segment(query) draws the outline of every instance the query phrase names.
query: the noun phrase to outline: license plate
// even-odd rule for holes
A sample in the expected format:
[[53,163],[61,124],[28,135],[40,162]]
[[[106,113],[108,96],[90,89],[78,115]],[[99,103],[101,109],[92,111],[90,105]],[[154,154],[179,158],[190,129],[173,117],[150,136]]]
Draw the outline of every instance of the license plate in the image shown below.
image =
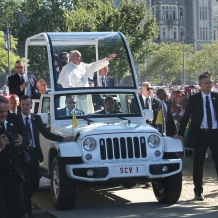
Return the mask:
[[142,165],[139,165],[135,166],[128,166],[118,167],[114,167],[114,174],[117,175],[136,175],[144,173],[144,166]]

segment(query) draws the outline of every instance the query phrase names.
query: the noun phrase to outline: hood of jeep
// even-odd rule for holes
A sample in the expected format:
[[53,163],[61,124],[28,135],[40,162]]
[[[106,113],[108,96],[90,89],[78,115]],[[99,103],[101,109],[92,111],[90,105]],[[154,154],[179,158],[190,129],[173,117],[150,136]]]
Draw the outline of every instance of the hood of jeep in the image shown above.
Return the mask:
[[131,132],[129,133],[136,132],[157,132],[157,130],[144,122],[140,123],[139,122],[135,123],[133,122],[129,123],[125,120],[126,121],[118,122],[96,122],[89,124],[91,125],[86,124],[82,124],[76,127],[72,128],[72,124],[68,125],[66,124],[58,125],[54,127],[55,133],[57,133],[63,135],[74,135],[74,136],[79,132],[81,137],[82,137],[93,134],[104,134],[111,133],[118,134],[121,132],[126,132],[124,133]]

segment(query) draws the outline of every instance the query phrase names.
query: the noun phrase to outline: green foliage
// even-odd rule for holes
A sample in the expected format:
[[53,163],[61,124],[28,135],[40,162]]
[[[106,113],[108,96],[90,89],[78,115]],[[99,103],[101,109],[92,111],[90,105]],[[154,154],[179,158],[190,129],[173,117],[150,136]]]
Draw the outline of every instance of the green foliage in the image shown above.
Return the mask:
[[[0,71],[6,73],[8,68],[8,51],[5,50],[5,45],[4,32],[2,31],[0,31]],[[13,69],[15,61],[21,58],[19,56],[15,54],[17,42],[17,39],[16,39],[12,37],[12,46],[11,44],[12,50],[10,52],[10,69]]]
[[194,63],[193,70],[194,72],[195,70],[196,74],[200,74],[207,71],[211,72],[211,74],[213,79],[218,78],[218,64],[217,66],[218,60],[217,52],[218,50],[218,41],[216,41],[212,44],[206,44],[202,45],[202,49],[197,51],[192,57],[191,59],[191,63]]
[[[160,44],[158,49],[152,52],[151,57],[151,61],[148,67],[147,67],[145,75],[142,75],[157,84],[161,83],[162,84],[167,84],[167,83],[175,81],[181,78],[182,78],[183,66],[183,44],[174,42],[172,43],[164,43]],[[185,71],[186,75],[187,75],[191,76],[191,72],[188,72],[187,68],[188,68],[187,64],[189,58],[191,54],[193,54],[194,50],[192,45],[184,45],[184,51]]]

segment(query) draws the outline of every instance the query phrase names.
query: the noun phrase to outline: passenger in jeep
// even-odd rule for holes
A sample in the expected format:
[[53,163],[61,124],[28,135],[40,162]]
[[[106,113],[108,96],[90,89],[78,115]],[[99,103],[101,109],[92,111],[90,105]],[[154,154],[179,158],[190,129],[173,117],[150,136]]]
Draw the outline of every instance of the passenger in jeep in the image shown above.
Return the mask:
[[84,87],[89,87],[88,78],[93,79],[94,73],[96,71],[108,65],[110,60],[117,56],[115,55],[117,54],[112,54],[105,58],[92,63],[88,64],[81,62],[82,58],[81,54],[79,51],[75,50],[70,52],[70,63],[66,64],[62,69],[57,83],[61,84],[63,88]]
[[112,96],[107,96],[104,101],[104,110],[102,110],[98,112],[94,113],[97,114],[109,114],[122,113],[122,111],[118,110],[115,109],[116,105],[116,103]]
[[72,116],[72,114],[78,115],[82,115],[86,114],[84,112],[80,110],[75,108],[76,106],[77,101],[76,100],[76,96],[72,95],[67,95],[66,98],[65,102],[66,106],[67,107],[57,110],[58,117],[59,116]]

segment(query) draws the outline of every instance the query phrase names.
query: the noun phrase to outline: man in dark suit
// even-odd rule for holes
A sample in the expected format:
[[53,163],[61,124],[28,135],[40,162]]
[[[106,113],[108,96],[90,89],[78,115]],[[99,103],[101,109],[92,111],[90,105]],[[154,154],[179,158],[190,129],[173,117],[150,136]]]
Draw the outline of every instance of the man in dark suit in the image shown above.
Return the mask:
[[57,115],[60,116],[72,116],[72,114],[79,115],[84,115],[84,112],[78,109],[76,109],[76,97],[73,95],[67,95],[66,98],[65,102],[66,106],[67,107],[57,110]]
[[[156,125],[156,121],[158,113],[161,109],[161,102],[158,98],[150,96],[152,95],[152,88],[150,83],[148,82],[143,82],[140,89],[141,95],[140,93],[139,98],[142,108],[143,109],[152,109],[153,111],[153,120],[151,121],[147,120],[146,122],[150,124],[161,132],[161,126],[157,124]],[[138,108],[135,107],[135,99],[132,99],[131,103],[130,104],[130,112],[133,113],[138,113]]]
[[31,217],[32,215],[31,198],[33,191],[37,190],[38,186],[39,176],[39,162],[43,162],[43,155],[41,149],[41,147],[39,141],[39,133],[41,133],[44,137],[53,141],[57,141],[61,142],[72,141],[74,137],[64,137],[56,135],[52,133],[44,126],[40,116],[35,114],[30,114],[30,110],[32,106],[32,101],[30,97],[26,95],[24,95],[21,99],[20,105],[21,109],[21,113],[17,115],[22,118],[23,122],[26,127],[26,131],[28,134],[30,141],[28,148],[27,146],[27,151],[31,158],[31,164],[28,165],[26,169],[24,169],[25,179],[26,181],[24,187],[25,194],[25,198],[27,209],[28,216]]
[[[21,135],[15,135],[18,133],[25,135],[25,131],[22,123],[18,120],[16,115],[8,113],[9,107],[8,100],[4,97],[0,95],[0,216],[3,218],[13,218],[11,217],[22,218],[25,213],[25,206],[23,192],[22,182],[24,181],[24,177],[22,169],[20,165],[20,158],[19,153],[22,142],[25,143]],[[15,140],[10,137],[12,133],[14,136]],[[14,144],[9,144],[12,140]]]
[[164,89],[158,89],[156,93],[157,97],[161,100],[162,106],[162,112],[164,120],[164,126],[163,124],[164,131],[167,137],[168,136],[173,136],[177,134],[177,130],[176,127],[171,111],[169,103],[166,100],[167,95]]
[[114,81],[113,77],[109,76],[108,77],[108,73],[109,69],[108,66],[106,66],[104,67],[99,70],[99,73],[98,78],[96,73],[93,79],[93,80],[95,84],[95,86],[106,87],[114,87]]
[[29,73],[26,79],[24,73],[24,66],[23,61],[19,60],[17,60],[15,64],[15,69],[17,73],[13,75],[8,77],[8,82],[9,90],[10,94],[14,94],[18,95],[19,99],[25,94],[25,89],[27,89],[27,95],[31,96],[31,97],[37,92],[36,85],[36,79],[34,75]]
[[190,96],[187,104],[186,109],[181,120],[177,138],[183,140],[184,134],[189,119],[191,116],[191,124],[189,130],[187,142],[194,150],[193,178],[194,185],[195,199],[198,200],[204,200],[203,191],[203,168],[205,157],[206,152],[209,145],[209,147],[214,159],[216,171],[218,176],[218,94],[211,92],[212,84],[210,76],[206,74],[199,75],[199,85],[201,88],[201,92]]
[[107,96],[104,101],[104,110],[99,111],[94,114],[113,114],[122,113],[122,111],[118,110],[115,109],[115,101],[112,96]]

